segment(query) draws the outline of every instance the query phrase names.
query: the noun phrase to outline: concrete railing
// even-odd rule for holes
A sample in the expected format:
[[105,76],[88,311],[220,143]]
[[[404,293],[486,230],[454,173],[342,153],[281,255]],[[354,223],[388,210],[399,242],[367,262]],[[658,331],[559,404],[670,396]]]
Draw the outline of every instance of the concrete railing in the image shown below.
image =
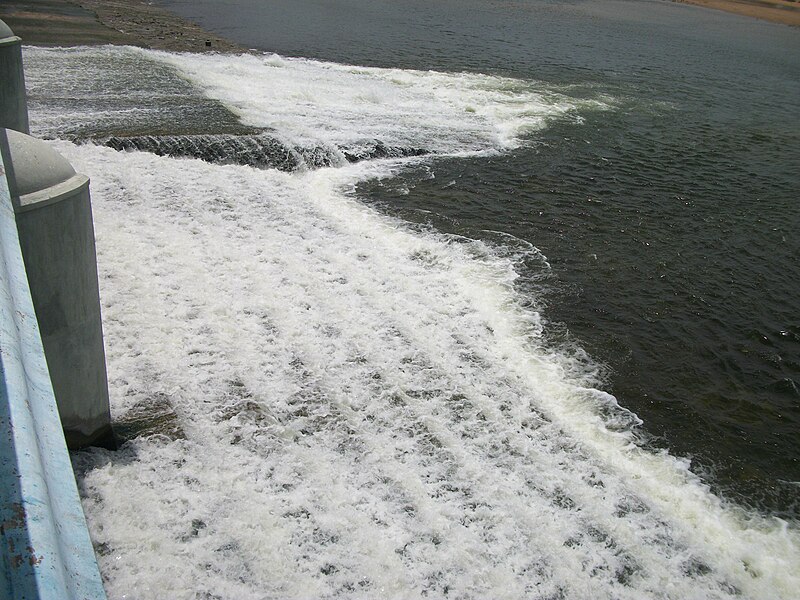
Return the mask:
[[28,117],[21,41],[0,19],[0,152],[3,158],[7,184],[14,209],[18,236],[51,380],[66,440],[70,450],[92,445],[113,448],[115,444],[111,423],[100,308],[93,223],[88,178],[76,173],[68,161],[44,142],[28,135]]
[[88,178],[75,172],[69,162],[43,141],[10,129],[0,129],[0,152],[3,156],[23,259],[53,388],[67,444],[71,450],[93,445],[114,448],[106,373],[93,224]]
[[105,595],[70,462],[65,435],[74,447],[113,441],[108,405],[88,178],[75,173],[69,163],[46,144],[27,135],[28,121],[20,39],[0,20],[0,600],[105,600]]
[[3,161],[0,156],[0,437],[0,540],[2,544],[0,578],[0,597],[18,600],[50,599],[55,600],[103,600],[105,595],[79,497],[48,370],[20,247],[15,216]]
[[27,100],[22,62],[21,41],[1,19],[0,22],[0,127],[10,128],[25,133],[29,133],[29,127],[27,105]]

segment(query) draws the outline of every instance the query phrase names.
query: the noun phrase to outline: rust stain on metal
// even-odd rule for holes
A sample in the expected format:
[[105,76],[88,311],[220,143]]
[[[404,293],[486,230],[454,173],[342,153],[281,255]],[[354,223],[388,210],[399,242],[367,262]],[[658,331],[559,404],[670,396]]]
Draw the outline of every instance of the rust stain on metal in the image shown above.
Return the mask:
[[36,556],[35,551],[31,546],[27,546],[26,550],[27,550],[30,555],[28,559],[29,566],[33,566],[40,565],[43,560],[43,555]]
[[25,507],[20,503],[13,503],[11,506],[13,516],[2,523],[3,530],[24,528],[26,517]]
[[13,536],[6,536],[6,531],[25,528],[26,514],[24,506],[19,503],[15,503],[10,506],[13,513],[12,517],[5,520],[0,526],[0,533],[6,540],[10,565],[13,568],[19,568],[26,562],[31,566],[38,566],[45,560],[43,555],[37,555],[35,549],[31,546],[27,546],[24,553],[17,553],[15,542]]

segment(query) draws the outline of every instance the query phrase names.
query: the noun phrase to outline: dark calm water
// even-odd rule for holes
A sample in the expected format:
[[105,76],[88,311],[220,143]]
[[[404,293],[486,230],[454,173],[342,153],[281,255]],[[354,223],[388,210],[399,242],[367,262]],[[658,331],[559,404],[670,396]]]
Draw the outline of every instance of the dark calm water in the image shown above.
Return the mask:
[[704,475],[719,494],[775,515],[799,516],[800,455],[800,120],[797,115],[800,86],[800,30],[669,2],[606,0],[597,2],[454,0],[339,1],[163,0],[159,3],[241,44],[267,51],[350,64],[498,74],[560,86],[570,97],[604,97],[613,109],[585,114],[583,123],[555,122],[516,151],[489,158],[444,159],[391,180],[362,184],[358,191],[366,200],[406,220],[474,238],[491,238],[498,231],[532,243],[551,264],[544,281],[541,263],[529,265],[520,284],[544,293],[551,343],[560,346],[580,345],[605,369],[605,388],[643,420],[646,442],[692,459],[693,470]]

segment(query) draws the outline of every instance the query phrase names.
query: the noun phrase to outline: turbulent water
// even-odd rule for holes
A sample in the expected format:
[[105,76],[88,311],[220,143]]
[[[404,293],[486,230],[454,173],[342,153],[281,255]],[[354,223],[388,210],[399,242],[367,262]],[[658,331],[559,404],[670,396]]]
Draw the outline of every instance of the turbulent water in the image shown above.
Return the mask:
[[800,516],[800,435],[800,246],[798,242],[800,126],[794,108],[800,93],[800,39],[796,29],[659,0],[398,0],[394,2],[290,0],[229,0],[221,12],[216,0],[158,0],[169,7],[245,45],[280,54],[380,67],[496,74],[519,80],[548,82],[545,87],[576,98],[600,99],[613,110],[582,112],[580,120],[558,120],[526,137],[517,148],[483,160],[437,160],[387,179],[360,183],[357,195],[386,213],[456,235],[494,242],[493,231],[512,235],[542,250],[552,268],[543,288],[539,263],[520,266],[517,286],[525,295],[532,286],[552,344],[578,344],[605,368],[603,388],[643,419],[651,444],[692,460],[692,466],[723,498],[758,511],[795,520]]
[[[632,112],[668,110],[649,101],[643,105],[607,87],[474,72],[368,67],[266,54],[235,56],[171,54],[130,48],[25,49],[33,133],[50,139],[78,170],[91,176],[112,412],[126,443],[118,452],[95,450],[74,455],[93,541],[110,598],[689,598],[791,598],[800,584],[800,533],[793,517],[720,500],[679,454],[657,449],[640,418],[608,393],[608,372],[546,316],[563,293],[550,260],[511,224],[493,228],[492,203],[484,204],[483,226],[458,225],[457,208],[437,210],[438,203],[463,203],[467,214],[479,194],[511,197],[515,184],[511,175],[498,193],[487,173],[524,172],[542,145]],[[431,198],[429,205],[413,202],[422,193]]]

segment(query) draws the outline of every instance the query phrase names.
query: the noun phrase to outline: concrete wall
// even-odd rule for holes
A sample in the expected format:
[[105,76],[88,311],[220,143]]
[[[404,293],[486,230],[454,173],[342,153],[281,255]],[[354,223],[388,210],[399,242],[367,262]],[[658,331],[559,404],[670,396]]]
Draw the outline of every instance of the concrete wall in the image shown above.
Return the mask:
[[52,382],[67,443],[71,449],[90,445],[113,446],[96,264],[96,256],[88,178],[76,173],[69,163],[44,142],[12,130],[0,130],[0,148],[8,173],[9,188],[15,211],[20,245]]
[[[65,437],[75,446],[108,440],[111,436],[88,181],[45,143],[26,135],[28,123],[20,41],[0,20],[0,597],[4,600],[102,600],[106,598],[74,478]],[[35,309],[30,288],[35,290],[38,305]],[[61,397],[57,404],[53,385],[57,385]]]
[[96,259],[88,180],[84,177],[85,182],[68,197],[59,202],[42,207],[27,205],[17,211],[17,221],[20,243],[53,386],[55,392],[67,444],[71,449],[91,445],[112,445],[108,394],[96,265]]
[[4,600],[105,600],[105,594],[87,528],[61,426],[29,290],[17,232],[16,221],[2,161],[0,157],[0,524],[0,597]]

